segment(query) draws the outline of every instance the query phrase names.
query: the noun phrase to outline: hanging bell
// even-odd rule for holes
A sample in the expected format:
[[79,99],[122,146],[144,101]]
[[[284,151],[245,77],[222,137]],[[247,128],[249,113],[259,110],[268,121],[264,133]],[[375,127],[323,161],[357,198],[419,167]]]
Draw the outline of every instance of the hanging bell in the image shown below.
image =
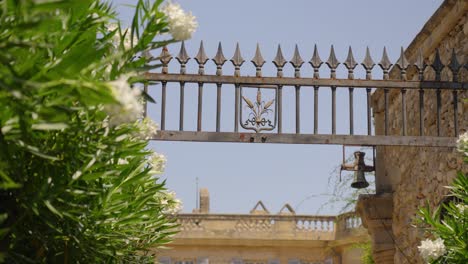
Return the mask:
[[354,172],[354,180],[351,184],[351,187],[359,189],[368,187],[369,185],[365,177],[364,171],[362,170],[358,170]]
[[368,187],[369,185],[365,177],[365,172],[370,172],[375,170],[376,169],[372,166],[367,166],[364,161],[365,152],[357,151],[354,154],[355,160],[353,164],[346,164],[342,163],[341,170],[354,171],[354,179],[352,183],[351,182],[351,187],[359,189]]

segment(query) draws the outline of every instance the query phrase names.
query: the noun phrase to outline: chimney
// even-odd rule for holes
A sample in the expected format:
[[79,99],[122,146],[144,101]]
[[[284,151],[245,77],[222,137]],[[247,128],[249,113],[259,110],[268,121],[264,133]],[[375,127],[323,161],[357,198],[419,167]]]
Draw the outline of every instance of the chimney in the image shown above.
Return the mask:
[[205,188],[201,188],[199,192],[199,208],[192,211],[195,213],[208,214],[210,210],[210,202],[208,189]]

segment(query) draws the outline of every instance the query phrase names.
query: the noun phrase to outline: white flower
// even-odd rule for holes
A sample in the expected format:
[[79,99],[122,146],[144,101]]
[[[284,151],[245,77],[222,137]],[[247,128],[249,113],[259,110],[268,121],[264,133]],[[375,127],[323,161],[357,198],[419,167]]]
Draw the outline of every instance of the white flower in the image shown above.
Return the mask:
[[164,155],[156,153],[153,153],[150,157],[148,162],[151,168],[151,169],[150,173],[155,174],[159,174],[163,173],[165,168],[166,158]]
[[457,204],[455,205],[457,209],[458,209],[461,214],[464,214],[465,211],[468,211],[468,205],[462,204]]
[[160,200],[161,205],[163,205],[163,213],[166,214],[174,214],[179,213],[182,209],[182,202],[181,200],[176,198],[176,193],[173,191],[164,191],[160,194],[162,194],[162,198]]
[[128,77],[126,76],[121,76],[119,79],[111,82],[109,82],[114,98],[119,102],[116,104],[110,104],[105,106],[105,110],[109,116],[109,126],[116,126],[125,123],[129,123],[134,122],[142,116],[143,110],[143,105],[139,102],[139,98],[141,94],[141,90],[137,88],[131,88],[127,81]]
[[189,39],[192,35],[198,26],[196,19],[197,18],[190,13],[191,12],[187,13],[181,8],[179,4],[169,2],[168,4],[163,7],[161,11],[166,14],[169,30],[174,39],[180,41]]
[[152,136],[156,134],[159,128],[157,124],[150,118],[145,117],[147,118],[141,119],[143,120],[138,121],[136,125],[138,129],[138,134],[134,135],[137,137],[144,140],[148,140],[152,138]]
[[467,157],[468,155],[468,132],[463,133],[465,134],[460,135],[459,139],[457,141],[457,149],[458,151],[464,153]]
[[[121,33],[119,29],[118,31],[119,25],[115,23],[111,23],[106,26],[108,32],[113,32],[113,31],[117,30],[113,36],[112,39],[113,46],[117,48],[120,47],[121,41]],[[124,35],[123,44],[124,49],[127,50],[132,48],[132,44],[131,31],[127,28],[122,30],[122,34]],[[133,37],[133,46],[137,44],[138,40],[138,39],[135,34]]]
[[446,250],[444,243],[445,242],[441,238],[437,238],[437,239],[433,241],[428,239],[421,241],[421,245],[417,247],[420,253],[420,254],[425,261],[435,260],[436,259],[445,254]]

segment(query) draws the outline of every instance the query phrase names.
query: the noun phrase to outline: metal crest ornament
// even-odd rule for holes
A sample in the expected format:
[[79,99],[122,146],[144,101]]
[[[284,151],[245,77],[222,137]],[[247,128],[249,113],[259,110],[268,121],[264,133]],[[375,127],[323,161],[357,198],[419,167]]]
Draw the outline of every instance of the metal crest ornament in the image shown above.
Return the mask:
[[180,67],[180,72],[181,74],[185,74],[186,72],[186,64],[190,59],[190,57],[188,55],[186,50],[184,41],[182,41],[179,53],[176,58],[180,64],[181,68]]
[[223,54],[221,42],[219,42],[217,52],[215,56],[212,60],[216,65],[217,69],[215,74],[219,76],[222,75],[222,67],[223,65],[227,60]]
[[292,66],[293,66],[295,70],[294,74],[295,78],[299,78],[300,76],[300,69],[302,65],[304,62],[300,55],[298,47],[298,46],[296,43],[293,57],[290,62]]
[[331,79],[335,79],[336,77],[336,69],[339,65],[340,63],[336,57],[333,44],[332,46],[331,44],[331,49],[329,57],[326,63],[330,69],[330,77]]
[[393,65],[390,60],[387,53],[386,48],[387,47],[384,47],[383,52],[382,58],[378,65],[380,66],[383,71],[383,78],[384,80],[388,80],[389,78],[389,71],[391,66]]
[[278,45],[277,53],[276,56],[272,62],[277,68],[277,77],[283,77],[283,68],[287,61],[285,59],[282,53],[281,47],[282,46]]
[[348,79],[354,79],[354,69],[358,64],[355,60],[353,54],[351,46],[350,45],[348,52],[347,58],[344,64],[348,70]]
[[318,79],[319,77],[319,69],[323,62],[320,57],[317,49],[317,45],[315,43],[314,48],[313,56],[309,62],[313,68],[314,70],[314,78]]
[[[240,86],[240,95],[242,99],[240,103],[241,109],[240,121],[241,127],[247,130],[252,130],[258,133],[262,131],[270,131],[276,128],[277,118],[277,112],[278,106],[277,102],[278,94],[278,86],[266,86],[254,87]],[[275,98],[267,101],[262,99],[262,89],[275,89]],[[250,88],[257,89],[256,98],[252,101],[247,97],[243,95],[243,88]],[[244,121],[244,109],[247,109],[248,113],[247,117]],[[270,119],[271,115],[269,114],[273,114],[273,120]],[[271,108],[274,107],[274,110]]]
[[371,80],[372,78],[371,72],[375,64],[370,54],[369,47],[366,47],[366,54],[364,59],[362,63],[360,64],[365,68],[366,72],[366,80]]

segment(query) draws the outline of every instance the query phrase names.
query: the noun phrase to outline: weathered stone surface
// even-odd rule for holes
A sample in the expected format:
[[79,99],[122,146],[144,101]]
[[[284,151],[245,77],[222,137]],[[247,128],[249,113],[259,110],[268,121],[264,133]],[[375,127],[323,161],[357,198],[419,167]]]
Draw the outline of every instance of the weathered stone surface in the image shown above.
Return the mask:
[[[395,245],[394,263],[424,263],[419,256],[417,248],[423,236],[423,231],[414,226],[414,222],[417,216],[418,208],[424,205],[428,202],[431,207],[438,205],[448,191],[444,186],[449,185],[456,175],[456,171],[468,172],[468,166],[463,163],[461,154],[451,148],[388,147],[378,147],[377,153],[381,165],[378,169],[378,177],[384,177],[386,186],[381,187],[386,192],[393,193],[393,207],[392,228]],[[449,59],[454,48],[459,61],[466,62],[468,54],[468,25],[467,10],[468,4],[464,1],[446,1],[441,12],[430,20],[426,26],[431,30],[419,34],[407,50],[408,60],[413,61],[417,50],[422,49],[431,62],[434,58],[435,48],[439,48],[441,59],[445,64]],[[454,136],[454,119],[453,96],[451,91],[442,91],[441,121],[441,136]],[[407,135],[419,135],[419,91],[407,91],[406,95],[407,105]],[[424,105],[424,134],[436,136],[437,132],[436,110],[436,91],[426,91]],[[401,98],[399,93],[390,93],[389,115],[392,121],[389,125],[389,134],[400,135],[401,131]],[[468,104],[464,101],[468,96],[468,91],[458,92],[458,126],[460,134],[468,129]],[[383,92],[377,91],[373,96],[376,130],[377,134],[384,134]],[[435,72],[429,66],[424,73],[424,79],[435,79]],[[446,68],[441,73],[441,80],[452,80],[452,73]],[[468,76],[465,68],[459,75],[459,81],[468,81]],[[408,79],[418,79],[416,71],[408,71]],[[397,78],[399,71],[393,70],[390,74],[390,78]],[[448,32],[442,33],[448,28]]]

